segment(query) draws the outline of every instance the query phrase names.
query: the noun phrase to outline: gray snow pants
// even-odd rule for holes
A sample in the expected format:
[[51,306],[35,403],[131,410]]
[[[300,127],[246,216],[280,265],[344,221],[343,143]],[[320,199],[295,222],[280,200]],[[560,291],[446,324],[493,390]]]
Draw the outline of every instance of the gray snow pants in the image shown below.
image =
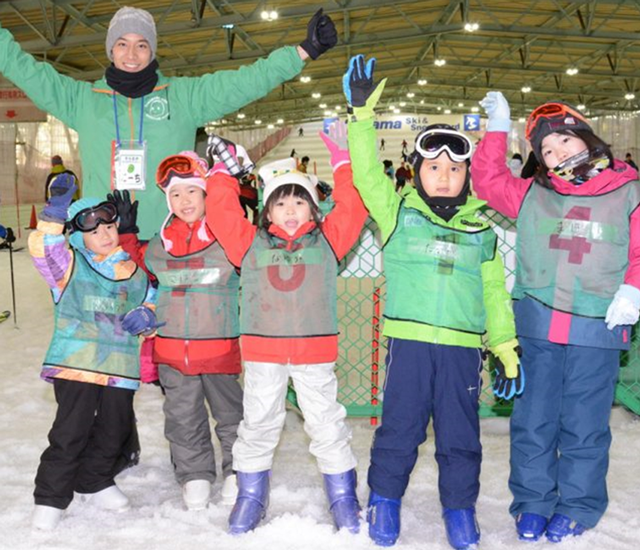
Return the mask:
[[209,406],[213,418],[216,422],[215,431],[222,449],[222,470],[224,478],[232,474],[232,448],[237,436],[238,426],[243,416],[243,392],[238,380],[238,375],[212,374],[187,376],[164,364],[159,364],[159,379],[165,390],[164,412],[165,416],[165,436],[170,444],[171,457],[174,465],[176,479],[181,486],[189,480],[204,479],[213,483],[216,477],[215,457],[205,399]]

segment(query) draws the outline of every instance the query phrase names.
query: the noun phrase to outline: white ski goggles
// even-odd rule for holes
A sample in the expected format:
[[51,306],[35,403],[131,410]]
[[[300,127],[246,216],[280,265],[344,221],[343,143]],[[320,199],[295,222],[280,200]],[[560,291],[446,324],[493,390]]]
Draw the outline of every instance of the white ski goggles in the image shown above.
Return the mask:
[[473,146],[471,140],[465,135],[455,130],[451,130],[442,128],[435,128],[427,130],[420,134],[416,140],[416,151],[423,157],[429,159],[434,159],[440,155],[443,151],[447,152],[452,161],[457,162],[463,162],[471,157]]

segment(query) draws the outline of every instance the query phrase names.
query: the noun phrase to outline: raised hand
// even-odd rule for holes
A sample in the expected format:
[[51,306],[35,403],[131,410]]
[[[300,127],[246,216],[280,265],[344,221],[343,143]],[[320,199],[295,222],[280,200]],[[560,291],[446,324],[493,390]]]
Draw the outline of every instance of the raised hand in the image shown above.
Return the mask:
[[510,115],[510,108],[506,99],[502,93],[498,91],[489,91],[486,95],[479,103],[484,109],[488,117],[487,131],[509,131],[511,126]]
[[329,16],[323,14],[323,10],[321,7],[309,21],[307,29],[307,37],[299,46],[314,60],[337,44],[337,33],[335,25]]
[[115,190],[114,192],[107,195],[107,200],[116,206],[119,218],[118,233],[123,234],[138,233],[139,229],[136,224],[137,218],[138,200],[132,202],[128,190],[121,191]]
[[368,118],[373,118],[374,109],[380,97],[386,83],[386,78],[376,84],[373,77],[376,61],[373,57],[366,63],[364,56],[360,54],[351,58],[347,72],[343,75],[343,91],[348,102],[354,109],[354,113],[359,121]]
[[347,141],[347,129],[346,124],[342,121],[338,120],[330,125],[328,131],[329,131],[328,135],[321,131],[319,133],[320,136],[328,150],[331,156],[330,160],[331,164],[334,169],[342,163],[350,160]]
[[46,218],[63,222],[67,219],[69,206],[73,200],[73,196],[78,189],[74,176],[66,173],[61,173],[53,180],[49,187],[50,197],[42,213]]

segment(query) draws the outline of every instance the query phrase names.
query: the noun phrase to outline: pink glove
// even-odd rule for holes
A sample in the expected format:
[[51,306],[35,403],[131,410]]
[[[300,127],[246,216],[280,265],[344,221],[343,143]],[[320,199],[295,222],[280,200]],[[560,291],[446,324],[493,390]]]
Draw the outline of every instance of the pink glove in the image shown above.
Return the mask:
[[338,120],[329,126],[329,136],[320,130],[319,134],[331,155],[330,162],[334,171],[341,165],[350,161],[350,159],[347,142],[347,125],[342,121]]
[[142,343],[140,351],[140,378],[142,383],[153,383],[159,379],[158,372],[158,364],[153,362],[153,352],[154,338],[145,338]]

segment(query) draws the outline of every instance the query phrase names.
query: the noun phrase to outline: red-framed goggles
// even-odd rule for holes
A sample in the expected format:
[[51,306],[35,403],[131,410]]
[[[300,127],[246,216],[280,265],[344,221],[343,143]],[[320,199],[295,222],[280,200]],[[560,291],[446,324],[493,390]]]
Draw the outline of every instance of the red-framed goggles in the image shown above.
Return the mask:
[[555,103],[554,102],[544,104],[533,110],[527,121],[525,129],[525,136],[528,141],[530,141],[535,128],[541,118],[573,117],[587,124],[587,122],[583,114],[567,105],[562,103]]
[[118,212],[116,206],[110,202],[105,201],[93,207],[84,209],[77,213],[69,223],[69,225],[72,231],[89,232],[95,230],[101,224],[112,224],[116,222],[118,218]]
[[159,165],[156,172],[156,181],[158,186],[165,190],[173,177],[185,178],[196,177],[206,179],[206,170],[200,161],[185,155],[178,154],[170,156],[164,159]]
[[419,135],[416,141],[416,151],[423,157],[429,159],[433,159],[439,156],[443,152],[447,152],[452,161],[457,162],[463,162],[471,157],[473,145],[470,139],[465,135],[453,129],[441,128],[433,128],[425,131]]

